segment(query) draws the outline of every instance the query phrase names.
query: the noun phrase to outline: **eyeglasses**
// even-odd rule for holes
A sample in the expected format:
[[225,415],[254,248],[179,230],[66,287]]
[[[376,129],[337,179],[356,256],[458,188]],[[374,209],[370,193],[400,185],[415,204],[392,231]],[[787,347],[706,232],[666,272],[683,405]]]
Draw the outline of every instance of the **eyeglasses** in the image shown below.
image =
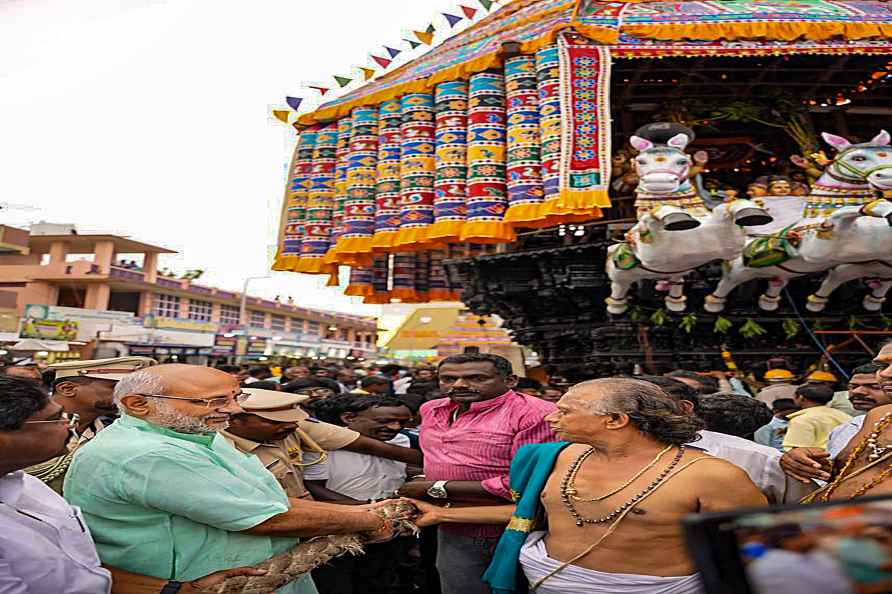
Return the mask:
[[236,394],[234,398],[228,396],[224,396],[206,399],[181,397],[163,395],[149,394],[138,394],[146,397],[187,401],[195,404],[202,403],[209,409],[214,408],[219,408],[227,405],[234,401],[240,404],[244,403],[251,395],[245,392]]
[[69,430],[73,430],[78,427],[80,418],[77,413],[67,414],[69,413],[61,413],[61,418],[52,420],[25,421],[25,424],[59,423],[66,423]]
[[334,391],[328,388],[306,388],[297,390],[296,393],[301,395],[316,396],[324,396],[333,395]]

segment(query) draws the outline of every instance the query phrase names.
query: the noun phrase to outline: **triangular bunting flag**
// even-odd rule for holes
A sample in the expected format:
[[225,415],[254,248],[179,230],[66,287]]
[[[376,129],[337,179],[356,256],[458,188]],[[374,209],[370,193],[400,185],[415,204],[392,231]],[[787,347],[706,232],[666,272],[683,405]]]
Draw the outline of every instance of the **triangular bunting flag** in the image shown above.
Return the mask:
[[322,95],[324,96],[330,89],[330,88],[320,86],[308,85],[309,88],[317,91]]
[[287,124],[289,119],[290,112],[287,110],[273,110],[272,112],[275,118],[282,122]]
[[422,44],[417,41],[410,40],[408,39],[404,39],[410,46],[412,49],[416,49],[421,46],[421,45]]
[[384,45],[384,49],[387,51],[391,58],[396,58],[402,51],[398,49],[392,48]]
[[343,88],[350,84],[352,80],[354,79],[341,76],[335,76],[333,77],[340,87]]
[[478,0],[483,7],[488,11],[489,11],[494,3],[494,0]]
[[370,80],[374,75],[376,71],[372,68],[364,67],[358,67],[358,68],[363,74],[366,81]]
[[418,40],[427,45],[432,45],[434,36],[433,33],[425,32],[413,31],[414,35],[418,38]]
[[448,21],[451,28],[455,26],[459,22],[463,20],[463,17],[446,13],[441,13]]
[[286,102],[293,110],[298,111],[303,100],[303,98],[292,97],[288,96],[290,97],[286,97]]
[[460,5],[460,7],[466,17],[466,18],[470,20],[474,18],[478,11],[477,9],[463,5]]
[[387,68],[391,63],[392,61],[382,57],[374,55],[371,55],[371,58],[379,65],[383,68]]
[[427,27],[426,31],[427,33],[434,34],[436,30],[434,25],[432,24],[431,24]]

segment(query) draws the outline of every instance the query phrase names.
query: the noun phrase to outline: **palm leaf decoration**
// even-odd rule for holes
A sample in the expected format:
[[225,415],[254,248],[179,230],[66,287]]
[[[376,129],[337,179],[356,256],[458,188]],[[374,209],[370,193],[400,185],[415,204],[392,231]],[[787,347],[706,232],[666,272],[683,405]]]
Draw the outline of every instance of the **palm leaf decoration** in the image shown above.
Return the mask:
[[690,334],[696,326],[698,319],[696,315],[691,313],[684,316],[680,321],[679,325],[686,333]]
[[720,315],[716,320],[713,329],[715,333],[727,334],[733,327],[733,323],[728,319]]
[[746,323],[739,329],[739,333],[745,338],[753,338],[767,334],[767,330],[755,321],[751,319],[747,319]]

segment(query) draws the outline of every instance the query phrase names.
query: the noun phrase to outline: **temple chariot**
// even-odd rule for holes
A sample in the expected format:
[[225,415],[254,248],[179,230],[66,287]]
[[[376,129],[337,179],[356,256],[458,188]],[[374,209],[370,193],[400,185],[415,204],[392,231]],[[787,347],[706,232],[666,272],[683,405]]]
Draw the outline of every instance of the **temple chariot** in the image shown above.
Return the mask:
[[348,293],[373,303],[461,300],[474,314],[499,314],[517,342],[533,348],[551,369],[573,379],[632,372],[635,365],[654,372],[677,367],[715,369],[783,356],[804,367],[830,351],[839,362],[863,361],[892,331],[892,312],[885,296],[892,284],[892,151],[888,130],[892,132],[892,2],[807,0],[654,2],[579,0],[515,0],[419,58],[299,118],[300,134],[289,172],[275,270],[328,275],[336,285],[339,268],[349,267]]

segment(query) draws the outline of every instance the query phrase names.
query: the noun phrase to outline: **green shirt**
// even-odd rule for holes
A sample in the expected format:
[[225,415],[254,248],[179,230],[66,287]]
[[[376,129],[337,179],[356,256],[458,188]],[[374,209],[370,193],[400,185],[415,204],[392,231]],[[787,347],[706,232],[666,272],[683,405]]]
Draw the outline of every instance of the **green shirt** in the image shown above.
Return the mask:
[[[299,539],[256,536],[241,532],[289,509],[288,498],[275,479],[254,456],[242,454],[217,435],[180,433],[125,415],[81,449],[72,463],[64,482],[64,495],[69,502],[81,508],[103,562],[120,569],[164,579],[190,581],[220,570],[257,564],[296,545]],[[278,594],[315,594],[316,590],[308,575],[278,590]]]

